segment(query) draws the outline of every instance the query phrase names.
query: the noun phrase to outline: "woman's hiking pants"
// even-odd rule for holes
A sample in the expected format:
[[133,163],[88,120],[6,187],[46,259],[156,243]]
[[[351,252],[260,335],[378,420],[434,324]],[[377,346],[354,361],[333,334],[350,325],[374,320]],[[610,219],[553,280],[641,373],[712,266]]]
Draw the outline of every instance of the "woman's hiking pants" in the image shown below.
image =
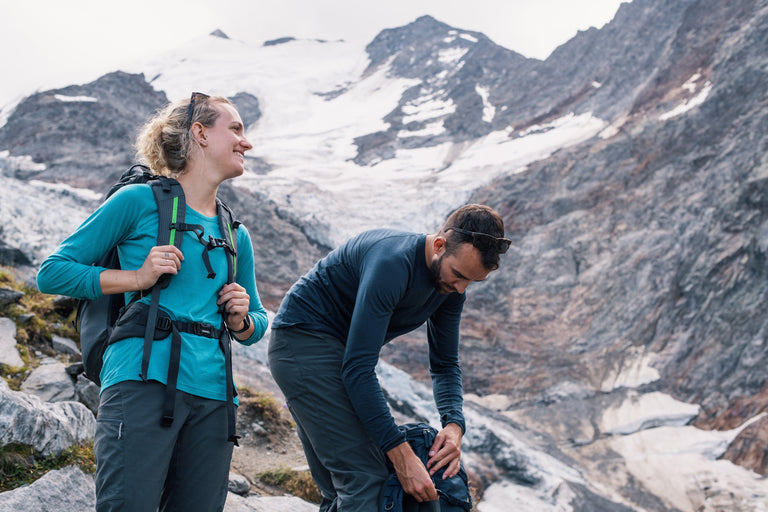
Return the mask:
[[202,398],[177,390],[173,422],[170,427],[163,427],[160,422],[166,386],[158,382],[124,381],[102,390],[94,446],[97,464],[96,478],[97,512],[144,512],[158,510],[162,512],[210,512],[223,510],[228,490],[228,480],[233,444],[227,441],[227,409],[226,402]]

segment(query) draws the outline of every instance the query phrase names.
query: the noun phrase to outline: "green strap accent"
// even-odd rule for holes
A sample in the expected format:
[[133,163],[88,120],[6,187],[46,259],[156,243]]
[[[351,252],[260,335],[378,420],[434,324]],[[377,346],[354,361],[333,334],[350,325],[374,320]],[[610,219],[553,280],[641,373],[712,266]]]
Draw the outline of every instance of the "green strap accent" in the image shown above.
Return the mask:
[[[231,225],[230,223],[227,223],[227,228],[229,232],[229,234],[230,244],[234,247],[235,245],[233,241],[234,240]],[[233,255],[233,279],[234,279],[237,273],[237,257],[236,255],[237,254]]]
[[[173,197],[172,219],[172,223],[176,223],[178,211],[178,197]],[[170,236],[169,245],[174,245],[176,229],[174,227],[171,231]]]

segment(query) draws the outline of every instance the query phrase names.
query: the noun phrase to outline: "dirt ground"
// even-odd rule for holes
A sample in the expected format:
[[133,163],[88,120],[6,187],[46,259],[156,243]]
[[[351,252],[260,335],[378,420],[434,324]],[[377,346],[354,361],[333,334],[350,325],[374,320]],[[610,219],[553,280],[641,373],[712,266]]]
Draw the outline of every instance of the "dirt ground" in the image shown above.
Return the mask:
[[258,475],[262,472],[289,468],[298,471],[308,471],[306,459],[289,413],[277,402],[271,402],[260,397],[241,396],[238,411],[238,433],[241,437],[239,441],[240,446],[234,448],[231,471],[246,477],[251,484],[251,492],[261,495],[273,496],[286,494],[284,490],[269,486],[260,481]]

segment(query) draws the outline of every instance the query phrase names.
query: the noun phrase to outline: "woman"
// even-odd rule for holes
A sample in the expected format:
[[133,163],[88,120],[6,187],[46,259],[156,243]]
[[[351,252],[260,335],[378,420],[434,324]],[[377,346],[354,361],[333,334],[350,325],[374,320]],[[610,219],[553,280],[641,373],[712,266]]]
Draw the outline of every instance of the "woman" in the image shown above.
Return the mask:
[[[125,186],[116,192],[44,261],[37,278],[40,291],[83,298],[120,293],[126,294],[126,302],[148,303],[147,291],[165,274],[171,274],[169,285],[160,292],[160,309],[178,323],[202,323],[227,328],[242,345],[256,343],[267,329],[267,317],[256,290],[251,239],[244,226],[237,230],[236,280],[227,285],[227,256],[225,246],[206,247],[200,242],[207,238],[225,240],[218,225],[216,196],[220,183],[244,173],[244,153],[253,147],[245,137],[243,124],[235,107],[225,98],[193,93],[191,99],[170,104],[145,125],[137,140],[138,155],[155,173],[177,179],[186,197],[185,223],[201,226],[204,237],[194,231],[183,231],[183,251],[172,245],[157,245],[158,209],[149,184]],[[214,338],[182,331],[175,397],[171,394],[172,422],[164,427],[160,421],[171,357],[169,338],[153,341],[146,373],[142,374],[143,336],[129,337],[108,345],[101,373],[101,396],[94,447],[97,462],[96,483],[98,511],[221,511],[224,505],[233,446],[228,440],[227,382],[224,353]],[[94,265],[113,245],[118,247],[122,270],[100,268]],[[207,271],[203,253],[216,274]]]

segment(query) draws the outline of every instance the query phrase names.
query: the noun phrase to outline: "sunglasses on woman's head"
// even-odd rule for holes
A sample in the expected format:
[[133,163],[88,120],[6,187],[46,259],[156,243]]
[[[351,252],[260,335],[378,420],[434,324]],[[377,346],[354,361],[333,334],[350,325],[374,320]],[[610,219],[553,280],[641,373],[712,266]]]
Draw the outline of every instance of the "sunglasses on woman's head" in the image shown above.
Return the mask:
[[200,103],[211,96],[198,92],[192,92],[188,108],[187,114],[186,127],[188,131],[191,128],[194,109],[196,103]]

